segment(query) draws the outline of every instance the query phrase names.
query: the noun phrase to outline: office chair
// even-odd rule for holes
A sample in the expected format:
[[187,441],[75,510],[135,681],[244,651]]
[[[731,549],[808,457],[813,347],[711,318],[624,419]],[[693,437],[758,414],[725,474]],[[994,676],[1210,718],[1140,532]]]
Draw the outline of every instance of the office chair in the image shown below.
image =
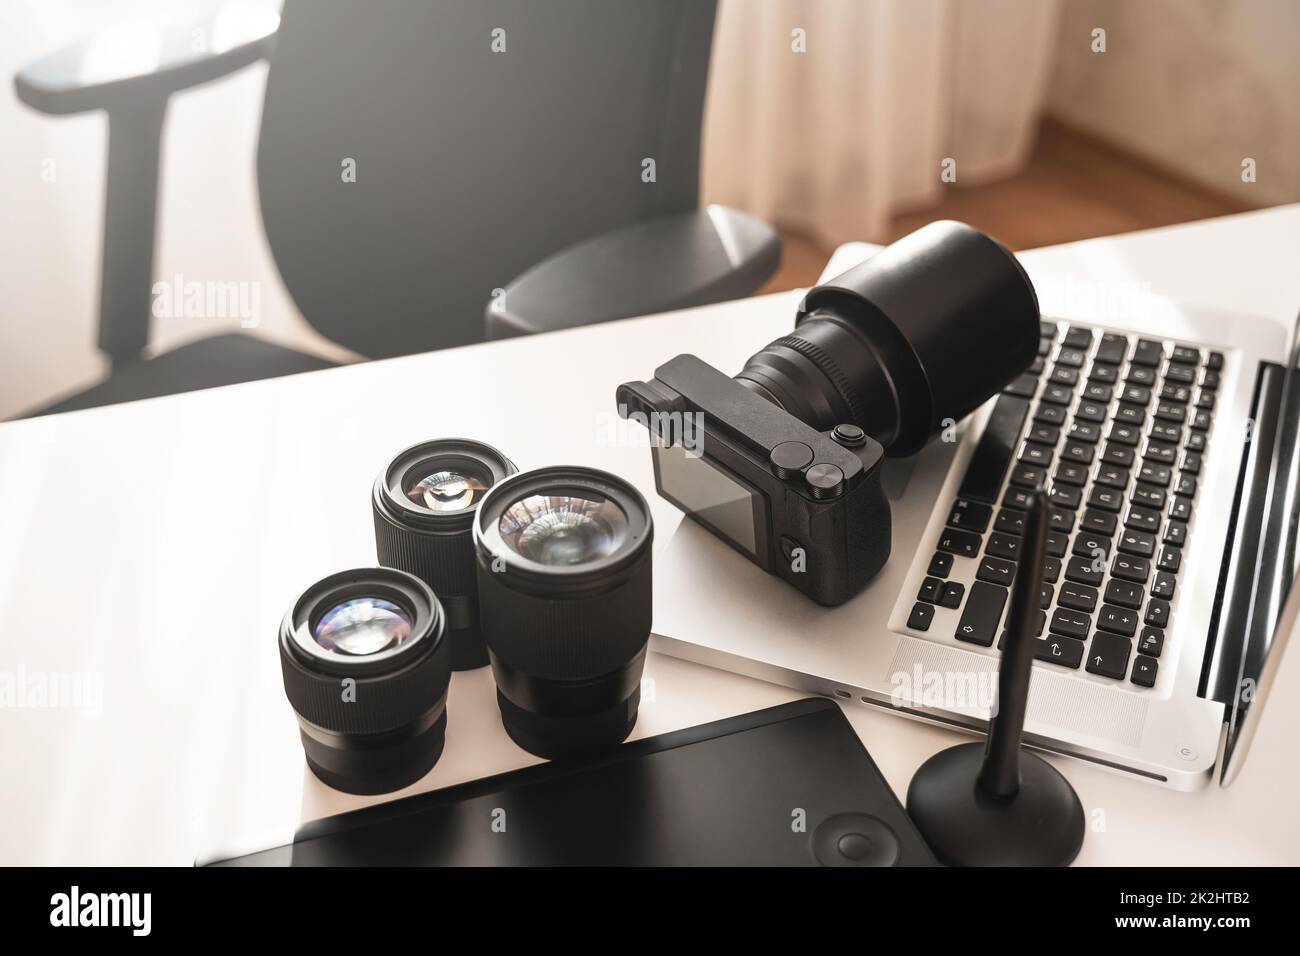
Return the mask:
[[[263,7],[227,2],[205,18],[154,23],[157,60],[151,68],[87,77],[86,65],[105,38],[91,38],[28,66],[14,78],[19,99],[52,115],[104,109],[110,128],[98,344],[113,364],[103,383],[29,414],[45,414],[323,368],[332,363],[246,334],[217,335],[147,359],[159,137],[169,95],[268,57],[270,62],[256,159],[262,218],[277,266],[303,317],[324,336],[369,358],[387,357],[715,302],[752,293],[780,264],[780,241],[768,226],[731,209],[697,207],[700,131],[715,4],[712,0],[669,0],[640,4],[585,0],[441,0],[435,3],[286,0],[280,17]],[[193,51],[196,29],[210,41],[203,52]]]

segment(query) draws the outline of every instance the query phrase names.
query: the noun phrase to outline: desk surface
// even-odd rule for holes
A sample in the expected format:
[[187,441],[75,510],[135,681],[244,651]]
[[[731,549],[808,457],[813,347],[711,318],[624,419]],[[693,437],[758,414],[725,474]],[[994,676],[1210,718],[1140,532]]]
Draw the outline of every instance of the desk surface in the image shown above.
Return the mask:
[[[302,821],[389,798],[354,798],[324,788],[304,768],[294,717],[284,698],[274,642],[279,619],[296,593],[329,571],[375,563],[368,491],[391,452],[428,436],[470,435],[499,446],[523,468],[566,461],[603,467],[635,481],[653,503],[658,548],[666,546],[680,515],[656,497],[645,443],[613,416],[614,387],[687,350],[727,370],[789,327],[798,296],[793,292],[672,314],[40,419],[0,425],[0,621],[0,677],[34,686],[61,677],[84,681],[89,707],[0,706],[0,864],[189,864],[199,855],[286,839]],[[1300,786],[1290,733],[1300,718],[1300,655],[1293,651],[1281,674],[1247,767],[1233,789],[1172,793],[1079,762],[1054,760],[1077,787],[1091,821],[1081,863],[1278,864],[1300,862],[1300,830],[1291,824]],[[1201,305],[1257,313],[1288,324],[1300,302],[1300,205],[1230,218],[1025,253],[1022,260],[1044,293],[1045,312],[1079,280],[1149,283],[1151,291]],[[793,699],[794,691],[652,654],[637,736],[659,733]],[[447,749],[434,771],[407,792],[436,788],[535,762],[501,732],[488,669],[452,680]],[[957,736],[865,707],[849,706],[848,717],[900,795],[918,765]]]

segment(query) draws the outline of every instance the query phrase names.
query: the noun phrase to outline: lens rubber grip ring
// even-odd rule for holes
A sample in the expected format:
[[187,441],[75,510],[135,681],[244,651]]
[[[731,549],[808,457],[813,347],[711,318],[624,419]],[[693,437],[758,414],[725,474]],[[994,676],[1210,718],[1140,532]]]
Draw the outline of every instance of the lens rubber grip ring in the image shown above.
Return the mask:
[[476,595],[476,560],[471,533],[468,528],[460,534],[436,534],[397,525],[375,507],[374,514],[376,552],[380,564],[409,572],[420,578],[440,596],[462,597]]
[[644,554],[615,587],[601,594],[558,598],[538,596],[509,587],[510,568],[496,573],[480,564],[478,572],[481,632],[489,649],[511,667],[541,679],[567,681],[587,680],[607,675],[628,663],[648,642],[652,621],[651,549],[647,547]]

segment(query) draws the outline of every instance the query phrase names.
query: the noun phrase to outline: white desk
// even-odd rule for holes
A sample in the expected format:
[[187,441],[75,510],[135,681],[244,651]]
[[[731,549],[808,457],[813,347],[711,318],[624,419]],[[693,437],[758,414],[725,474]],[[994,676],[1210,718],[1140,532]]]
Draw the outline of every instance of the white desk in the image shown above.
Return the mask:
[[[100,714],[70,708],[0,707],[0,864],[187,864],[216,847],[288,837],[300,822],[388,798],[351,798],[323,787],[305,770],[294,718],[283,694],[275,643],[278,620],[303,587],[331,570],[375,563],[368,491],[389,454],[421,438],[467,434],[497,445],[523,467],[562,462],[595,465],[634,480],[652,501],[660,549],[668,542],[680,514],[655,497],[648,452],[609,441],[615,386],[686,350],[728,371],[790,326],[797,295],[781,294],[703,309],[0,426],[0,673],[86,674],[103,679]],[[1092,820],[1080,863],[1300,863],[1300,829],[1293,824],[1300,783],[1290,732],[1300,718],[1300,654],[1291,653],[1244,774],[1232,790],[1176,794],[1077,762],[1055,760],[1074,783]],[[1149,282],[1153,291],[1203,305],[1254,312],[1288,323],[1300,301],[1300,206],[1028,253],[1023,262],[1045,290],[1063,276]],[[654,734],[794,699],[787,689],[652,655],[637,736]],[[534,762],[501,732],[488,669],[453,678],[446,752],[433,772],[408,792],[439,787]],[[899,794],[924,758],[959,739],[952,733],[853,705],[848,717]]]

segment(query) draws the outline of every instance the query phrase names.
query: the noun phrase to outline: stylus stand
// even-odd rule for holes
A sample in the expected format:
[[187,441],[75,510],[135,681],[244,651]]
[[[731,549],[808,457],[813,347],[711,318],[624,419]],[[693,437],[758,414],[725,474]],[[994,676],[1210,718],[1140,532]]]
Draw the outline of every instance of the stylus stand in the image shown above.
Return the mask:
[[1082,805],[1069,782],[1048,763],[1021,748],[1036,636],[1038,599],[1042,584],[1048,525],[1045,493],[1039,491],[1032,494],[1026,520],[1024,545],[1013,591],[999,673],[997,709],[985,744],[969,743],[946,749],[928,760],[913,777],[907,795],[907,811],[939,860],[949,865],[972,866],[1007,865],[1036,866],[1067,866],[1078,854],[1085,831]]

